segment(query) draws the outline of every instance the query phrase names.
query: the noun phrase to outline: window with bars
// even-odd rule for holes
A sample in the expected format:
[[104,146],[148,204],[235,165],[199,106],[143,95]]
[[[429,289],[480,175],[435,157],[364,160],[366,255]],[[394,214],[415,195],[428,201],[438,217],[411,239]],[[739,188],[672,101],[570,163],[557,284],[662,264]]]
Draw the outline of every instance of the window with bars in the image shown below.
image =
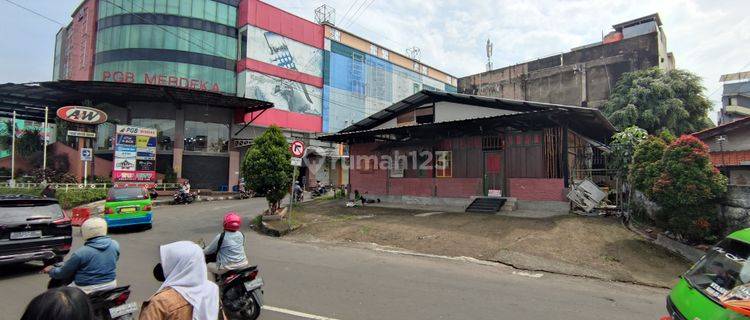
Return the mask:
[[452,177],[452,151],[435,151],[435,167],[436,177],[441,178]]

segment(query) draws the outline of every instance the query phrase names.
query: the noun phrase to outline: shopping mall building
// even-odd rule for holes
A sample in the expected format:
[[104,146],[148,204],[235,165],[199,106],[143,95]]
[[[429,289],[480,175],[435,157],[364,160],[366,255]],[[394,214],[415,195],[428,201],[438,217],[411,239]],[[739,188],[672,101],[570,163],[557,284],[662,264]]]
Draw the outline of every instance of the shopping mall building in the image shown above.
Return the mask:
[[[339,145],[321,142],[314,139],[319,133],[335,132],[361,120],[422,89],[456,92],[457,78],[337,27],[329,10],[315,23],[257,0],[84,0],[74,11],[71,24],[58,31],[54,59],[54,80],[84,80],[161,85],[213,92],[271,102],[274,108],[238,116],[225,108],[145,104],[103,104],[95,106],[109,113],[110,122],[99,126],[96,147],[98,156],[111,159],[112,152],[110,140],[115,123],[156,128],[160,132],[157,157],[171,160],[162,163],[182,163],[174,170],[200,188],[231,188],[235,185],[240,159],[254,138],[271,125],[281,126],[290,139],[301,139],[310,146],[309,157],[325,162],[314,170],[305,168],[303,182],[315,180],[345,185],[348,178],[336,161],[347,152]],[[173,168],[162,166],[156,170],[163,173]],[[204,169],[208,163],[213,169],[209,175]]]

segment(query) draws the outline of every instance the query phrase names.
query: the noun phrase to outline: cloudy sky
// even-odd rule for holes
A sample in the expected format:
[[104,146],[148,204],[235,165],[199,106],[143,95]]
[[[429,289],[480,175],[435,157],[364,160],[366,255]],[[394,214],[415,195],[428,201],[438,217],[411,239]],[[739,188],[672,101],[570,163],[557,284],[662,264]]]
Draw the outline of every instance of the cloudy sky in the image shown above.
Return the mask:
[[[313,21],[315,7],[326,3],[336,10],[336,24],[395,51],[403,52],[411,46],[421,48],[421,61],[459,77],[480,72],[485,68],[485,43],[488,38],[495,43],[493,60],[496,68],[548,55],[567,51],[571,48],[601,40],[602,33],[610,32],[611,25],[656,12],[661,16],[669,50],[675,54],[677,67],[689,70],[701,76],[712,100],[718,100],[722,94],[718,80],[721,74],[750,70],[750,0],[726,0],[718,2],[708,0],[640,1],[621,0],[599,1],[574,1],[458,0],[425,1],[421,0],[267,0],[271,4]],[[48,80],[51,76],[54,37],[60,25],[13,6],[5,0],[0,0],[0,28],[4,40],[0,46],[0,83]],[[81,0],[13,0],[61,23],[68,23],[73,9]]]

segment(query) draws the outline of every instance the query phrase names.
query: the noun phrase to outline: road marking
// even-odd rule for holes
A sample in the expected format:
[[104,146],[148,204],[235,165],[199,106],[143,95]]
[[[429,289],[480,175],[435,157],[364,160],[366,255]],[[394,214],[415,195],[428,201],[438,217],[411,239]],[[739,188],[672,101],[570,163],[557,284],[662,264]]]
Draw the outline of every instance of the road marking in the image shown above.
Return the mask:
[[283,308],[264,305],[262,309],[275,312],[282,313],[304,318],[318,320],[337,320],[337,319],[310,314],[296,311]]
[[413,216],[418,217],[426,217],[434,215],[442,214],[444,212],[428,212],[424,213],[416,214]]
[[544,275],[541,273],[532,273],[521,271],[513,271],[512,274],[526,277],[535,278],[540,278]]

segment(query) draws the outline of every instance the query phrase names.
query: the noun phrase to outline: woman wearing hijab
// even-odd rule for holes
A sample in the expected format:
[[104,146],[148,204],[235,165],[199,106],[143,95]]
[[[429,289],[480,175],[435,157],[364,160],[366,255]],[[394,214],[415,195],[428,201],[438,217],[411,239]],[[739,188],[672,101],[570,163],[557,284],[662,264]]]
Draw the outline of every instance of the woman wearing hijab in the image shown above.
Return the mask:
[[163,270],[164,280],[162,285],[159,289],[149,300],[144,303],[139,319],[144,320],[217,320],[219,313],[219,294],[218,287],[212,282],[208,280],[206,265],[202,249],[197,245],[188,241],[181,241],[160,246],[161,266]]

